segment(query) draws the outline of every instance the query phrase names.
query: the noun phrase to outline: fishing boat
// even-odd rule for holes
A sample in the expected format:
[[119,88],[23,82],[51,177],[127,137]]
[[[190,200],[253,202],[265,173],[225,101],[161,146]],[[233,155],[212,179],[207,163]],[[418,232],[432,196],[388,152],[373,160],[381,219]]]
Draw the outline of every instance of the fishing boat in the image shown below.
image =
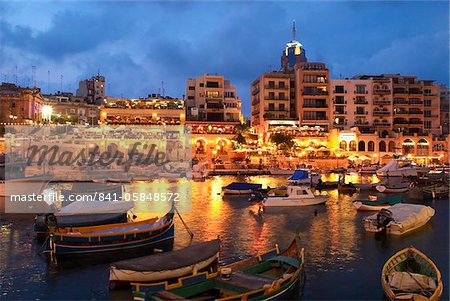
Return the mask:
[[391,206],[402,202],[402,197],[400,196],[393,196],[395,197],[386,198],[378,200],[378,199],[371,200],[370,198],[366,200],[357,200],[353,202],[354,207],[358,210],[361,211],[377,211],[391,207]]
[[390,185],[380,184],[375,187],[378,192],[385,193],[402,193],[406,192],[411,188],[411,184],[409,183],[401,183],[403,184],[394,185]]
[[382,232],[386,231],[386,233],[396,235],[403,235],[419,228],[425,225],[435,214],[435,210],[429,206],[410,204],[399,203],[392,206],[388,209],[381,209],[379,213],[363,218],[364,229],[369,232]]
[[220,239],[205,242],[190,246],[179,250],[168,252],[155,254],[116,262],[110,265],[109,282],[111,290],[131,282],[146,283],[166,281],[189,275],[194,275],[209,268],[214,268],[218,261],[220,248]]
[[329,195],[323,195],[321,194],[317,195],[313,193],[309,187],[305,186],[287,186],[287,194],[283,196],[269,196],[264,199],[263,202],[264,207],[281,207],[300,206],[304,206],[315,205],[325,203],[329,199]]
[[304,284],[305,275],[304,268],[304,249],[300,247],[298,235],[284,252],[280,252],[278,245],[272,250],[266,253],[246,259],[221,267],[218,272],[210,273],[204,272],[196,275],[179,278],[176,283],[162,282],[156,284],[144,285],[132,283],[134,300],[184,300],[188,299],[197,300],[287,300],[299,286]]
[[288,182],[293,185],[300,185],[305,184],[316,185],[319,181],[320,178],[321,180],[321,175],[315,172],[309,172],[305,170],[295,170],[294,174],[290,177],[288,178]]
[[259,190],[262,188],[262,184],[257,184],[241,182],[234,182],[222,188],[222,193],[226,195],[246,195],[254,193],[254,192]]
[[142,247],[149,247],[156,246],[160,243],[173,239],[174,235],[174,224],[173,217],[174,215],[173,210],[160,218],[154,218],[141,221],[96,226],[82,227],[49,227],[50,237],[49,251],[57,255],[88,254],[94,254],[134,249]]
[[440,185],[442,186],[435,186],[423,189],[423,199],[426,200],[431,200],[440,198],[444,198],[449,196],[449,186],[445,185]]
[[386,164],[386,165],[377,170],[376,174],[380,177],[417,177],[420,172],[424,172],[425,170],[415,165],[413,165],[411,161],[405,160],[394,159]]
[[383,267],[382,271],[381,280],[384,291],[387,297],[391,300],[416,300],[420,301],[431,300],[439,300],[443,290],[443,285],[440,272],[435,263],[422,252],[411,246],[400,251],[387,260]]

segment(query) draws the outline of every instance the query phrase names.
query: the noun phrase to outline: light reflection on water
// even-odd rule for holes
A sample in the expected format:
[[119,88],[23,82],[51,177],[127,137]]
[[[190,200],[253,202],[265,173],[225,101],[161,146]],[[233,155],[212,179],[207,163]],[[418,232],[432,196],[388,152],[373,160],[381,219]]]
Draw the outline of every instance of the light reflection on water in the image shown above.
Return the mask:
[[[367,197],[367,193],[350,195],[340,194],[335,190],[329,191],[330,199],[325,205],[291,208],[280,208],[266,212],[262,221],[255,219],[249,211],[257,212],[257,206],[248,202],[248,197],[221,197],[221,188],[234,181],[245,181],[274,187],[287,184],[287,176],[272,177],[268,176],[236,177],[211,177],[204,182],[164,180],[126,184],[126,191],[132,193],[163,192],[167,189],[174,189],[185,195],[191,194],[190,198],[181,204],[192,213],[181,213],[182,218],[194,233],[194,241],[203,241],[222,237],[222,255],[226,261],[272,249],[277,242],[281,248],[288,246],[299,226],[302,244],[305,248],[308,279],[305,289],[305,299],[381,299],[382,291],[379,281],[381,267],[387,258],[396,251],[411,244],[420,248],[440,266],[444,279],[448,284],[448,249],[448,199],[432,203],[437,212],[431,223],[422,230],[403,238],[389,238],[386,243],[377,242],[372,235],[364,232],[361,221],[365,213],[356,212],[351,201],[360,197]],[[106,299],[110,297],[107,288],[108,264],[86,265],[82,262],[74,269],[50,268],[40,256],[35,256],[41,246],[33,240],[32,226],[33,216],[7,215],[1,225],[1,264],[2,283],[7,282],[2,288],[10,299],[63,299],[69,295],[74,299]],[[190,237],[179,218],[175,217],[175,248],[181,248],[190,244]],[[143,213],[150,209],[145,202],[138,202],[133,212],[141,219],[160,215],[168,210],[167,204],[159,203],[156,207],[160,213]],[[370,176],[360,177],[354,173],[346,176],[346,182],[377,182],[378,178]],[[323,176],[325,181],[336,181],[339,175]],[[128,298],[112,293],[112,298]],[[444,296],[448,296],[448,287],[445,287]],[[28,245],[32,246],[30,250],[23,249]],[[349,286],[348,291],[341,288]],[[353,286],[365,288],[359,290]],[[75,288],[73,282],[79,283]]]

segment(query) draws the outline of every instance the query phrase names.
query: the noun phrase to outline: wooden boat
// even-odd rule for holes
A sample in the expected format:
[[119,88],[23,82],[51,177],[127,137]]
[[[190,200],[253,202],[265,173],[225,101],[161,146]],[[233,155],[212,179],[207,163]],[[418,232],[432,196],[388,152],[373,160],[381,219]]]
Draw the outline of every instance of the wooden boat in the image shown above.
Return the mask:
[[228,195],[246,195],[254,193],[254,192],[259,190],[263,187],[262,186],[261,184],[256,184],[241,182],[234,182],[222,188],[222,193]]
[[171,211],[161,218],[156,218],[135,222],[120,223],[116,224],[85,227],[49,227],[50,237],[49,251],[57,255],[86,254],[91,254],[118,251],[154,246],[174,238],[174,223],[173,219],[174,213]]
[[219,272],[211,273],[200,273],[196,275],[179,278],[176,283],[161,282],[156,284],[144,285],[132,283],[134,300],[183,300],[187,299],[198,300],[287,300],[301,283],[303,286],[305,277],[304,266],[304,249],[300,247],[298,235],[284,252],[280,252],[278,247],[266,253],[219,268]]
[[388,209],[381,209],[379,213],[365,217],[363,220],[365,230],[369,232],[382,232],[386,231],[386,233],[396,235],[403,235],[419,228],[425,225],[435,214],[435,210],[429,206],[410,204],[399,203],[392,206]]
[[439,300],[443,290],[443,285],[440,271],[431,259],[415,248],[411,246],[400,251],[393,255],[383,266],[381,280],[384,291],[387,297],[391,300],[415,300],[419,301],[432,300]]
[[449,195],[449,186],[443,185],[441,186],[436,186],[423,189],[423,199],[428,200],[436,199],[441,198],[448,197]]
[[296,170],[290,169],[283,169],[275,167],[276,168],[270,168],[269,171],[271,175],[293,175],[295,171]]
[[391,207],[391,206],[402,202],[402,197],[400,196],[393,196],[395,197],[386,198],[379,200],[357,200],[353,202],[353,204],[357,210],[362,211],[378,211],[384,208],[385,209]]
[[396,186],[389,186],[382,184],[380,184],[375,187],[378,192],[385,193],[403,193],[408,191],[411,187],[412,186],[408,183],[404,183],[404,184]]
[[379,169],[379,165],[371,165],[369,166],[362,166],[359,170],[358,172],[361,174],[376,174],[377,170]]
[[150,255],[121,261],[111,264],[110,268],[109,281],[111,290],[118,287],[118,286],[132,282],[145,283],[167,281],[189,275],[194,275],[210,267],[213,268],[218,262],[220,247],[220,239],[205,242],[190,246],[180,250]]
[[287,195],[281,196],[269,196],[264,199],[263,202],[264,207],[281,207],[300,206],[304,206],[315,205],[325,203],[328,199],[330,195],[317,195],[313,194],[310,188],[305,186],[287,186]]

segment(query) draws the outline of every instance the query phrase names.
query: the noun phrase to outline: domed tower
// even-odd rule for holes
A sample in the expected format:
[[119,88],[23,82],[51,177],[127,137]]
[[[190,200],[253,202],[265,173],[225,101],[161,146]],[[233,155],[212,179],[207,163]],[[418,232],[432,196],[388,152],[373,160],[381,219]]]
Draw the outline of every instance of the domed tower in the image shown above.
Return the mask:
[[281,70],[285,71],[292,70],[297,62],[307,62],[306,52],[303,46],[300,42],[296,40],[296,25],[294,19],[292,27],[292,40],[287,43],[284,51],[281,56]]

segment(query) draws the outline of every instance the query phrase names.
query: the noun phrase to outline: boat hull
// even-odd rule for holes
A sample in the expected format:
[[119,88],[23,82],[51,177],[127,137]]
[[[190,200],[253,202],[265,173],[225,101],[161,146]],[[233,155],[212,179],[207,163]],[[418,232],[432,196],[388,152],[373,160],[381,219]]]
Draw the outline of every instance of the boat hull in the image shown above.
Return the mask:
[[219,257],[219,252],[207,259],[191,265],[186,266],[171,270],[139,272],[131,270],[122,269],[118,269],[112,266],[110,269],[110,277],[109,279],[110,283],[119,282],[135,282],[144,283],[168,280],[169,279],[173,279],[193,274],[197,271],[203,270],[207,268],[217,262]]
[[255,192],[251,189],[240,190],[226,189],[224,188],[222,192],[223,192],[224,195],[249,195]]
[[403,193],[409,191],[410,187],[406,187],[396,188],[388,187],[381,185],[379,185],[375,187],[378,192],[385,193]]
[[316,196],[313,198],[305,198],[299,199],[287,197],[268,197],[263,203],[265,208],[266,207],[285,207],[302,206],[306,206],[317,205],[325,203],[329,198],[328,196]]
[[353,203],[356,209],[360,211],[379,211],[382,209],[387,209],[391,207],[391,205],[378,205],[374,206],[363,204],[362,202],[358,202],[356,201]]

